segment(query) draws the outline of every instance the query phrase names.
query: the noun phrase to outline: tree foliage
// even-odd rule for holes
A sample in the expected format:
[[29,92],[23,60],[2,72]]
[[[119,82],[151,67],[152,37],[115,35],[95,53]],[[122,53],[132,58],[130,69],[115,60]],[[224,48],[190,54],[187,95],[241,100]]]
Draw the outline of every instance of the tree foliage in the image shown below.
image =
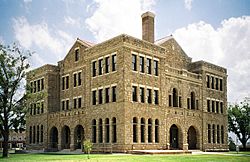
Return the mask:
[[0,133],[3,137],[3,157],[8,157],[8,145],[9,135],[10,129],[14,129],[16,131],[25,129],[25,118],[26,108],[25,104],[27,99],[27,95],[25,93],[25,86],[24,79],[26,74],[26,70],[29,68],[28,59],[32,52],[22,50],[18,45],[14,43],[13,45],[9,45],[7,46],[0,44]]
[[88,154],[88,158],[89,160],[89,155],[92,149],[93,145],[93,143],[88,139],[83,142],[84,152]]
[[246,149],[246,144],[248,140],[250,137],[250,106],[249,101],[245,100],[239,104],[231,105],[229,106],[228,111],[228,119],[229,127],[228,125],[229,131],[230,131],[234,132],[242,144],[243,145],[243,149]]

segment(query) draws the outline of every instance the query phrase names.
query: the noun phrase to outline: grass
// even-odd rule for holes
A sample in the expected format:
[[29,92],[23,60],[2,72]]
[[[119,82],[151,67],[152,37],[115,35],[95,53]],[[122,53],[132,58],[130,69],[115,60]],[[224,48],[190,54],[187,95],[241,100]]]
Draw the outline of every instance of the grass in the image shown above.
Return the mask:
[[234,154],[230,155],[208,154],[210,155],[205,154],[201,155],[141,155],[119,154],[92,154],[90,155],[90,159],[87,159],[87,155],[84,154],[80,155],[66,155],[44,154],[10,154],[10,157],[5,159],[6,158],[0,158],[1,162],[36,162],[48,161],[57,162],[85,162],[83,161],[90,162],[144,162],[197,162],[249,162],[250,160],[250,154],[248,151],[248,155],[244,154],[241,154],[241,156]]

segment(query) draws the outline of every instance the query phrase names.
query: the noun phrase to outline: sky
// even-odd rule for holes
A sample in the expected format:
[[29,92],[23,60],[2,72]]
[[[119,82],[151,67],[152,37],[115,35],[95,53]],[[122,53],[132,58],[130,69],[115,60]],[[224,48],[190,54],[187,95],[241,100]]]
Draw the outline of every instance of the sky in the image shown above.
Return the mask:
[[193,61],[203,60],[227,68],[228,80],[228,101],[232,103],[241,101],[246,97],[250,97],[250,0],[91,0],[0,0],[0,43],[8,45],[16,41],[25,49],[35,52],[30,60],[32,68],[36,68],[45,64],[57,64],[58,61],[63,59],[77,38],[95,43],[100,43],[106,40],[123,33],[139,38],[141,38],[141,13],[148,11],[155,13],[155,40],[171,35],[176,39],[188,56],[192,57]]

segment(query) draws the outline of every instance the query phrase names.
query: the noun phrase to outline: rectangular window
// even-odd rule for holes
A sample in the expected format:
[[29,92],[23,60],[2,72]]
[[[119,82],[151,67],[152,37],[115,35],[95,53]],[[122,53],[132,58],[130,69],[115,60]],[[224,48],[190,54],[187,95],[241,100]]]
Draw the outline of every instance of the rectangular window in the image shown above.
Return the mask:
[[199,100],[196,100],[196,109],[199,110]]
[[140,56],[140,72],[143,73],[144,73],[144,57]]
[[67,90],[69,87],[69,76],[66,76],[66,86],[65,86]]
[[158,90],[154,90],[154,101],[157,106],[159,103],[159,91]]
[[220,127],[221,126],[217,125],[217,130],[216,128],[217,134],[217,143],[220,143]]
[[77,107],[77,99],[75,97],[73,101],[74,103],[74,107],[72,108],[76,109]]
[[156,60],[154,60],[154,75],[157,76],[158,76],[158,61]]
[[112,89],[112,102],[116,102],[116,86],[113,86]]
[[92,63],[92,76],[95,77],[97,73],[96,65],[96,61],[95,61],[93,62]]
[[223,102],[220,102],[220,109],[222,115],[223,113]]
[[180,95],[179,97],[179,105],[180,109],[182,106],[182,99]]
[[103,59],[101,59],[97,62],[99,62],[99,75],[102,75],[103,73]]
[[190,98],[187,98],[187,108],[190,109]]
[[62,90],[65,90],[65,77],[62,77]]
[[215,78],[215,89],[218,90],[219,90],[219,79],[217,78]]
[[136,86],[132,86],[132,101],[137,102],[137,87]]
[[109,66],[110,64],[109,57],[106,57],[105,60],[105,73],[109,73]]
[[223,91],[223,80],[221,79],[219,79],[220,83],[220,91]]
[[137,56],[133,54],[132,55],[132,69],[133,71],[137,71]]
[[211,76],[207,75],[207,88],[210,88],[210,77]]
[[101,104],[103,103],[103,98],[102,93],[103,89],[99,89],[98,92],[98,103]]
[[74,87],[76,87],[77,83],[77,74],[75,73],[73,74],[74,78],[73,76],[74,82]]
[[79,49],[76,49],[75,52],[75,61],[78,61],[79,59]]
[[208,124],[208,143],[211,143],[211,126],[212,125]]
[[92,92],[92,105],[96,105],[96,90],[95,90],[93,91]]
[[147,89],[147,103],[152,103],[152,90],[151,89]]
[[216,101],[216,113],[219,113],[219,101]]
[[221,143],[224,144],[224,128],[225,127],[221,126]]
[[30,82],[30,92],[33,93],[33,82]]
[[172,105],[172,98],[170,94],[169,96],[169,107],[173,106]]
[[117,59],[116,61],[116,55],[112,55],[112,71],[116,71],[116,63]]
[[140,102],[143,103],[145,102],[145,100],[144,97],[145,99],[144,94],[144,88],[142,87],[140,87]]
[[62,110],[65,110],[65,101],[62,101]]
[[105,103],[109,103],[109,89],[111,88],[105,88]]
[[37,89],[38,93],[41,89],[41,83],[40,82],[42,81],[38,80],[37,83],[37,87],[38,85]]
[[38,82],[34,81],[34,87],[33,92],[36,93],[36,88],[37,84],[36,83]]
[[215,112],[215,101],[212,101],[212,112]]
[[211,88],[214,89],[214,77],[212,75],[211,80],[212,82],[211,85],[212,83]]
[[146,62],[147,68],[147,74],[151,74],[151,59],[149,58],[148,57]]
[[216,141],[215,136],[215,125],[213,123],[212,127],[212,131],[213,143],[217,142]]
[[66,110],[69,110],[69,100],[66,100]]
[[82,97],[78,98],[78,108],[81,108],[82,107],[81,102],[82,104],[82,98],[80,98]]
[[78,86],[82,85],[81,84],[81,72],[79,72],[78,75]]
[[208,112],[212,111],[210,109],[210,100],[207,100],[207,112]]
[[44,113],[44,102],[41,102],[41,113]]
[[41,90],[44,90],[44,78],[42,78],[41,81]]

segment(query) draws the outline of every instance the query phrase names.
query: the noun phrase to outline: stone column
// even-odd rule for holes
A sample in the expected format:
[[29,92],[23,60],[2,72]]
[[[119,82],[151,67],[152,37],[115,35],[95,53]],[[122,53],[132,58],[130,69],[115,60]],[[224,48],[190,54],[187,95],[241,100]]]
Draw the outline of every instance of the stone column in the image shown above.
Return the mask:
[[183,134],[183,148],[182,146],[183,150],[184,151],[188,151],[188,144],[187,137],[187,133],[184,129]]
[[[74,131],[71,131],[70,134],[70,149],[72,152],[75,148],[74,137]],[[72,128],[72,130],[73,130],[73,129]]]

